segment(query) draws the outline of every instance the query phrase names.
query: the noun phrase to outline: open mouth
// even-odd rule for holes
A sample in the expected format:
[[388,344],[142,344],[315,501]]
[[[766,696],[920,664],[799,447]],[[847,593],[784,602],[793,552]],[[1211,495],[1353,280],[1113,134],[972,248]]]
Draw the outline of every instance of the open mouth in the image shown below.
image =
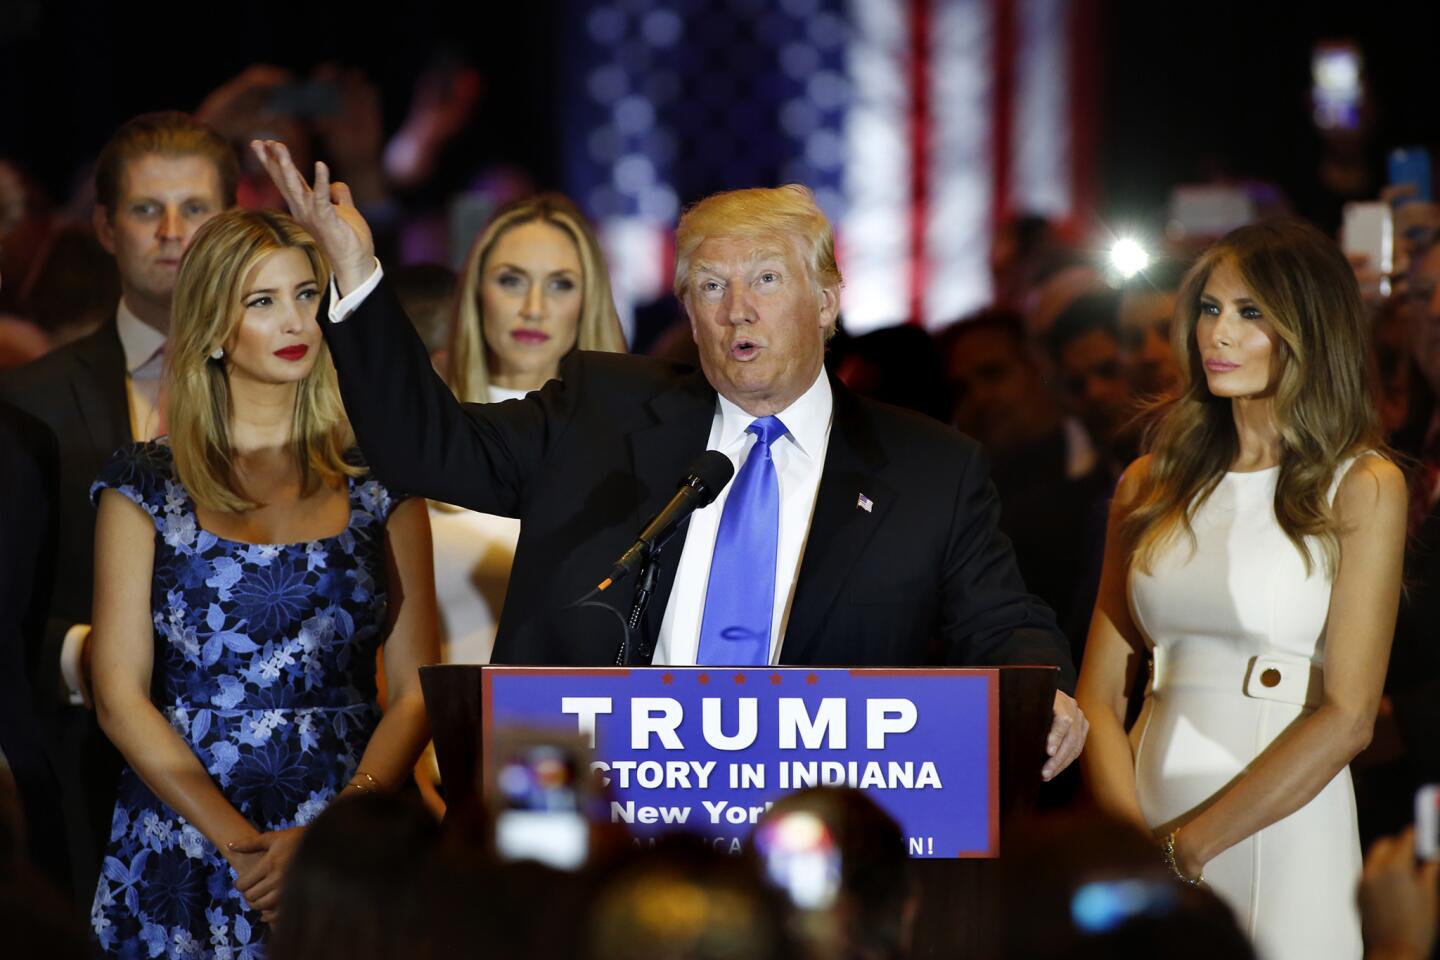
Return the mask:
[[758,353],[760,349],[759,345],[752,340],[746,338],[742,338],[735,341],[731,346],[729,352],[734,359],[745,361],[753,359]]

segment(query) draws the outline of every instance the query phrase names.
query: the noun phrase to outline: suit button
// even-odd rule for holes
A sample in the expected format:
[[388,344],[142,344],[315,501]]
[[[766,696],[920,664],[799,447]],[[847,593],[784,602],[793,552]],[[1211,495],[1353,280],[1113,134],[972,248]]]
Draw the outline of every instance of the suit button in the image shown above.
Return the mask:
[[1260,677],[1260,681],[1262,685],[1268,688],[1272,688],[1278,685],[1282,679],[1280,671],[1274,668],[1267,668],[1262,673]]

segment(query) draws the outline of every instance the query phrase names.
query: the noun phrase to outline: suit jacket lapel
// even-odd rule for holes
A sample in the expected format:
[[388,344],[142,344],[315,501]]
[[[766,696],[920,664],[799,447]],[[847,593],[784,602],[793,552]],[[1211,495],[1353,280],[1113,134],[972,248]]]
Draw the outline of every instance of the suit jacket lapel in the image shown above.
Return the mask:
[[[880,477],[887,460],[857,397],[833,377],[834,411],[823,471],[781,653],[783,663],[806,662],[820,640],[819,629],[858,558],[894,503],[898,493]],[[869,510],[860,505],[861,495],[870,502]]]
[[132,440],[128,398],[125,386],[125,360],[115,324],[110,322],[103,325],[93,334],[76,343],[74,355],[77,362],[70,372],[70,388],[100,463],[105,462],[115,450]]
[[[644,482],[656,484],[645,491],[634,516],[634,528],[637,533],[647,521],[662,509],[672,496],[686,469],[706,447],[715,408],[715,392],[698,370],[654,398],[649,405],[655,423],[630,433],[633,474]],[[660,577],[642,625],[642,632],[648,649],[653,650],[688,531],[688,523],[681,526],[664,547],[661,556]],[[620,592],[625,601],[622,615],[628,615],[632,591],[627,588]]]

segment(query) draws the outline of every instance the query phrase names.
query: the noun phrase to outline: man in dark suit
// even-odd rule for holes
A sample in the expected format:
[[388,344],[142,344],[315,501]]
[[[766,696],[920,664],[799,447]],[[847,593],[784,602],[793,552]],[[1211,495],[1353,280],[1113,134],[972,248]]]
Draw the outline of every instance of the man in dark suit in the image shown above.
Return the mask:
[[40,589],[49,596],[48,615],[30,667],[35,703],[60,780],[75,897],[84,905],[93,897],[101,854],[109,835],[119,760],[90,713],[87,650],[92,589],[95,516],[88,491],[100,468],[119,446],[165,433],[160,375],[174,283],[182,253],[200,224],[234,203],[238,167],[232,149],[212,131],[184,115],[172,112],[142,115],[124,124],[102,151],[97,164],[94,224],[101,243],[116,258],[122,294],[113,319],[92,333],[0,378],[0,397],[43,425],[56,460],[53,562],[37,573]]
[[7,768],[17,787],[23,816],[29,859],[59,888],[68,888],[70,873],[59,809],[59,790],[34,710],[27,665],[42,634],[49,599],[41,594],[39,571],[50,566],[46,552],[54,547],[54,452],[45,427],[12,407],[0,402],[0,768]]
[[[741,463],[736,479],[662,553],[656,593],[638,645],[661,663],[873,665],[1047,663],[1060,667],[1063,687],[1074,683],[1065,641],[1047,607],[1024,591],[1008,542],[996,531],[997,502],[975,443],[931,420],[853,396],[823,374],[824,345],[838,318],[840,281],[829,226],[804,187],[741,191],[711,197],[688,212],[677,230],[676,291],[687,310],[701,360],[700,372],[638,357],[571,352],[558,380],[520,402],[461,406],[431,370],[428,354],[385,284],[364,222],[342,184],[331,188],[322,165],[312,193],[280,143],[255,145],[294,213],[319,241],[336,274],[325,332],[358,441],[378,475],[404,490],[523,520],[494,659],[526,663],[608,663],[617,652],[616,634],[581,619],[569,605],[599,581],[648,517],[664,506],[695,456],[710,447]],[[1050,778],[1079,754],[1087,724],[1062,688],[1043,775]],[[547,322],[541,293],[502,335]],[[629,596],[611,600],[603,595],[618,615],[629,608]]]
[[1080,584],[1085,572],[1087,534],[1094,525],[1094,507],[1100,501],[1099,531],[1104,534],[1105,500],[1114,483],[1097,470],[1094,446],[1079,422],[1065,415],[1047,381],[1038,355],[1026,340],[1022,317],[1002,311],[983,311],[946,328],[939,336],[953,398],[952,418],[958,429],[980,441],[992,462],[991,478],[997,489],[1001,506],[1000,530],[1011,540],[1026,587],[1050,604],[1069,639],[1074,662],[1079,664],[1093,606],[1093,591],[1087,599]]

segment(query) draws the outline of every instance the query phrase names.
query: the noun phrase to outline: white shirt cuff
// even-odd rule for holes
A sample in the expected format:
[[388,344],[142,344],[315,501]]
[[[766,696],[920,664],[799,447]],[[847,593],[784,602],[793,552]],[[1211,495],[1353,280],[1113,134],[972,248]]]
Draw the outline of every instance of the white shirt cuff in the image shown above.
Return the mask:
[[92,629],[90,624],[75,624],[68,629],[62,641],[59,662],[61,676],[65,687],[65,695],[68,703],[77,706],[84,705],[81,659],[84,646],[88,641]]
[[330,279],[330,296],[329,319],[331,323],[338,323],[348,318],[375,288],[383,277],[383,270],[377,257],[373,272],[362,284],[342,298],[339,293],[333,272]]

